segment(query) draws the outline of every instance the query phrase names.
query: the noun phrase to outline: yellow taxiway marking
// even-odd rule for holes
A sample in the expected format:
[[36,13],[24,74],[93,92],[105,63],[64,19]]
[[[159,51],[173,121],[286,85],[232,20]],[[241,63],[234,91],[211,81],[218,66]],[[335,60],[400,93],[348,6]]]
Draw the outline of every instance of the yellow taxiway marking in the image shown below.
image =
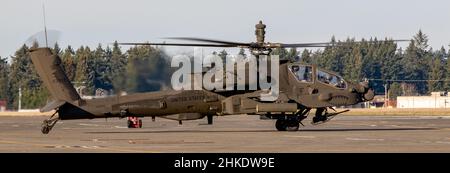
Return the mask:
[[[81,147],[79,148],[88,149],[95,149],[112,151],[119,152],[129,152],[146,153],[157,153],[159,152],[155,152],[146,150],[137,150],[127,149],[115,147],[94,147],[88,147],[84,146],[86,147]],[[7,144],[14,144],[29,145],[43,147],[54,146],[58,146],[53,144],[52,145],[48,144],[44,144],[25,142],[18,141],[4,140],[0,140],[0,143]],[[65,147],[61,147],[64,148],[68,148],[73,149],[74,147],[63,145],[59,145],[62,146],[67,146]]]

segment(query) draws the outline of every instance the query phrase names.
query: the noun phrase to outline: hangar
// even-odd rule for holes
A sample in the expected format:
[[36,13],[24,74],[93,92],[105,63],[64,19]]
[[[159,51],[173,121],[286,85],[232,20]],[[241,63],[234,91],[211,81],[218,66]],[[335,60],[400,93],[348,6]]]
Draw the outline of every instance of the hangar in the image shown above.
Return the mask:
[[397,99],[397,108],[450,108],[450,98],[446,92],[433,92],[432,91],[431,96],[398,96]]

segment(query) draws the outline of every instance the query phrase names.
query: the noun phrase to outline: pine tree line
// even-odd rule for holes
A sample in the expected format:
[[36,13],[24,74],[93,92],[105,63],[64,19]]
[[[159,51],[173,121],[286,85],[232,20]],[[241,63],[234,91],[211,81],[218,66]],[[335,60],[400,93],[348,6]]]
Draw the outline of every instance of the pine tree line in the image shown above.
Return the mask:
[[[58,54],[61,58],[61,65],[69,79],[77,89],[81,89],[83,95],[95,95],[97,89],[102,89],[112,94],[116,94],[120,92],[125,92],[129,93],[155,91],[166,87],[171,78],[168,79],[170,66],[168,56],[160,49],[148,46],[137,46],[131,48],[124,54],[116,41],[112,47],[107,46],[106,49],[100,45],[96,48],[92,50],[87,46],[82,46],[76,50],[69,46],[62,51],[57,42],[51,50],[53,53]],[[51,100],[50,95],[38,76],[32,63],[30,58],[29,47],[23,45],[11,58],[11,64],[6,63],[6,58],[0,58],[0,100],[7,100],[9,110],[18,108],[19,87],[22,89],[22,109],[33,109],[41,107]],[[39,47],[36,44],[31,47]]]

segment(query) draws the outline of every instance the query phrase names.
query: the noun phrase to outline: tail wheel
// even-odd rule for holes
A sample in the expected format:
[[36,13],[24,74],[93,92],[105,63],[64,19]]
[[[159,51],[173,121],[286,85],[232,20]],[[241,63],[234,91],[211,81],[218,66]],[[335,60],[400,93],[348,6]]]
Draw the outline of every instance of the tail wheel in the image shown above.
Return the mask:
[[50,132],[50,128],[48,126],[44,126],[41,128],[41,132],[44,134],[48,134]]
[[[44,120],[41,126],[42,128],[41,127],[41,132],[44,134],[48,134],[51,130],[56,124],[59,120],[58,114],[57,116],[58,111],[57,111],[48,119]],[[58,117],[55,117],[56,116]]]
[[142,128],[143,122],[142,124],[142,120],[139,120],[139,128]]

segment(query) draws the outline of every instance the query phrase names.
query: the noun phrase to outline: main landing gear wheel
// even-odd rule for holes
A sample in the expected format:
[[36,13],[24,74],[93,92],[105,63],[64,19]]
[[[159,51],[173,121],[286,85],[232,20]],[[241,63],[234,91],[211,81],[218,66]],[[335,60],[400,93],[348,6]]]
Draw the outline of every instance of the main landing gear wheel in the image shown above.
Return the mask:
[[299,129],[299,122],[295,120],[288,120],[287,123],[286,130],[289,131],[298,131]]
[[298,131],[300,124],[302,125],[304,125],[300,122],[305,119],[310,110],[310,108],[303,108],[299,107],[301,108],[297,111],[296,111],[294,115],[286,116],[285,117],[283,113],[283,116],[278,118],[275,124],[276,129],[279,131]]
[[282,119],[277,119],[275,125],[275,126],[278,131],[286,131],[286,120]]
[[275,126],[278,131],[298,131],[299,127],[299,123],[298,120],[292,119],[277,119]]

